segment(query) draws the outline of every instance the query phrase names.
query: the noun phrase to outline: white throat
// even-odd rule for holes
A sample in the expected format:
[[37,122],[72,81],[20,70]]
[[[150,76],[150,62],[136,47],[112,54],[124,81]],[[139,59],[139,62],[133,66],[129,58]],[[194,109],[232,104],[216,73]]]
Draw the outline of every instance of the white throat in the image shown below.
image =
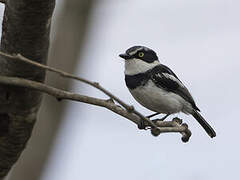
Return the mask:
[[134,58],[135,59],[131,59],[125,60],[125,75],[134,75],[136,74],[145,72],[160,64],[161,63],[157,60],[151,63],[148,63],[138,59]]

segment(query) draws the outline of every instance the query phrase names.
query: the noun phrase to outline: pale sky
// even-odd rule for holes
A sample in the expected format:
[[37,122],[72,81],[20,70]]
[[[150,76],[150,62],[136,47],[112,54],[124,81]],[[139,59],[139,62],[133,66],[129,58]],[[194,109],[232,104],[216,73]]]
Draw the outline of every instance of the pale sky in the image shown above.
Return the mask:
[[[164,134],[157,137],[152,137],[149,131],[141,131],[131,122],[105,109],[80,103],[68,102],[68,110],[64,117],[66,118],[57,137],[56,143],[51,158],[43,176],[41,180],[73,180],[78,179],[91,180],[96,179],[113,180],[151,180],[155,179],[166,180],[184,179],[189,180],[212,180],[239,179],[240,145],[238,140],[240,123],[239,114],[240,87],[239,83],[240,71],[240,55],[239,51],[240,43],[240,10],[240,1],[234,0],[203,0],[199,1],[181,0],[163,0],[159,1],[151,0],[146,1],[140,0],[122,1],[110,0],[98,0],[99,4],[94,10],[91,19],[89,38],[85,46],[81,57],[84,61],[75,74],[98,82],[126,102],[134,105],[137,110],[148,116],[151,112],[142,107],[133,99],[125,86],[124,77],[124,62],[117,56],[132,45],[144,45],[153,49],[157,52],[161,62],[171,68],[188,87],[203,115],[216,131],[217,137],[213,139],[209,138],[204,131],[192,117],[181,114],[174,115],[184,119],[192,132],[192,137],[187,144],[182,143],[180,134]],[[72,91],[92,96],[105,97],[101,92],[75,81]]]

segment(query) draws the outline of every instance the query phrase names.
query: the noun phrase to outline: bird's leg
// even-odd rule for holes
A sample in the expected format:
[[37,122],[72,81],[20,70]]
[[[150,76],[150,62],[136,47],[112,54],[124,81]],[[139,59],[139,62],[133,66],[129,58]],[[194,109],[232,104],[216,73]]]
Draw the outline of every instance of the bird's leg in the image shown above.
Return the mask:
[[152,120],[152,122],[156,123],[158,121],[163,121],[171,114],[166,114],[165,116],[160,119]]
[[141,130],[142,129],[146,129],[145,121],[142,119],[139,120],[141,121],[137,124],[139,129]]
[[148,116],[145,116],[150,119],[150,118],[155,116],[159,114],[161,114],[157,112],[157,113],[152,114]]
[[164,121],[170,114],[166,114],[163,118],[159,119],[160,121]]

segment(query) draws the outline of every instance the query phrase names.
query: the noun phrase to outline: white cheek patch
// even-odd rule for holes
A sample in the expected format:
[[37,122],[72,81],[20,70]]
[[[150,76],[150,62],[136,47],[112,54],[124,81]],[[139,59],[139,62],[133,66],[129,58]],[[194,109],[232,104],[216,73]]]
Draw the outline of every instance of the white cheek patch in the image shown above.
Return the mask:
[[160,64],[157,60],[151,63],[148,63],[138,59],[134,58],[135,59],[130,59],[125,61],[125,74],[128,75],[133,75],[146,72],[147,71]]
[[163,73],[163,75],[167,78],[172,80],[173,81],[177,82],[181,87],[186,87],[180,82],[182,81],[180,81],[175,77],[172,75],[167,73]]

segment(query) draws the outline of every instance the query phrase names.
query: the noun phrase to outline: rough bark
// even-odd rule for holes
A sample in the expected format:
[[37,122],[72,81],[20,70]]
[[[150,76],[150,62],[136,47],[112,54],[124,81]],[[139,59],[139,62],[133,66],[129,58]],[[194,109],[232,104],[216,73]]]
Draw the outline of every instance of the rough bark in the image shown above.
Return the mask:
[[[58,8],[60,12],[58,17],[56,17],[57,22],[55,27],[51,27],[57,32],[53,36],[49,54],[49,60],[48,64],[53,67],[69,72],[74,72],[77,65],[83,61],[79,60],[80,51],[88,30],[87,26],[89,17],[91,10],[94,5],[95,0],[64,0],[62,8]],[[29,146],[19,160],[11,175],[12,179],[25,179],[23,180],[41,179],[41,175],[48,163],[48,158],[51,154],[52,145],[55,140],[55,136],[58,131],[59,126],[62,123],[65,111],[66,105],[64,101],[59,102],[54,98],[44,97],[36,127],[35,127],[31,139],[29,142]],[[63,79],[49,72],[46,81],[47,83],[63,89],[70,89],[71,85],[71,81]],[[30,169],[31,173],[26,174],[25,172]],[[55,110],[48,110],[52,108],[53,106]]]
[[[78,58],[81,53],[81,48],[86,39],[88,28],[89,17],[92,9],[97,2],[93,0],[65,0],[62,5],[62,8],[58,8],[60,12],[58,17],[56,17],[56,26],[51,26],[57,32],[52,36],[53,41],[50,48],[48,64],[52,67],[58,68],[67,72],[74,73],[75,69],[79,63],[84,62]],[[63,119],[65,111],[66,105],[65,101],[58,102],[55,98],[49,98],[49,96],[44,96],[39,115],[39,117],[28,145],[28,148],[26,149],[16,165],[11,175],[11,179],[15,180],[22,179],[26,180],[41,179],[41,174],[48,168],[47,164],[49,163],[48,157],[52,155],[51,150],[55,140],[55,136],[58,131],[59,127],[64,119]],[[49,72],[46,79],[46,83],[62,89],[70,89],[72,82],[68,80],[61,79],[57,76]],[[30,170],[30,173],[24,173]],[[54,110],[48,110],[53,108],[54,106]]]
[[[4,15],[2,31],[1,48],[0,46],[1,51],[11,54],[19,53],[40,63],[46,63],[48,52],[50,27],[52,14],[55,4],[55,0],[6,0]],[[21,153],[26,146],[26,144],[31,135],[32,129],[36,120],[37,112],[40,105],[42,96],[41,93],[27,89],[1,85],[0,88],[0,163],[0,179],[6,176],[13,165],[18,159]],[[43,82],[45,78],[45,71],[21,62],[14,61],[10,61],[6,58],[0,56],[0,74],[7,76],[15,76],[33,80]]]

